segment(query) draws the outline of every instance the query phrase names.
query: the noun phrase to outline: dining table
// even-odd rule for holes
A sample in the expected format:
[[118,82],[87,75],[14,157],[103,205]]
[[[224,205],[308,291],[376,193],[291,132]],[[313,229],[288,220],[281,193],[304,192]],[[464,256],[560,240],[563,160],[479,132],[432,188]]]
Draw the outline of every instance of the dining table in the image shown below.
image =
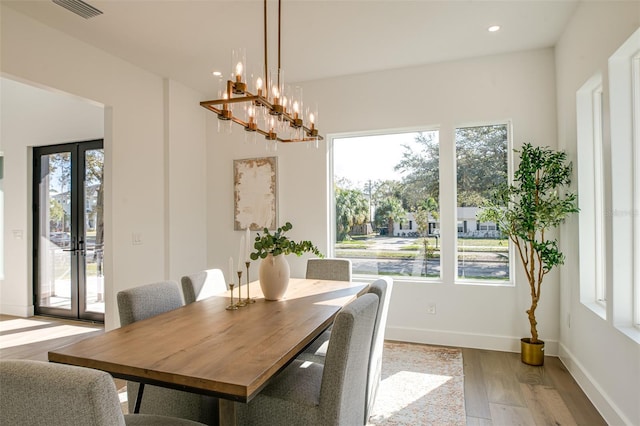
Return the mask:
[[311,279],[291,278],[285,297],[274,302],[264,299],[258,280],[233,289],[233,300],[250,301],[246,305],[235,309],[227,309],[231,304],[231,290],[150,318],[136,322],[49,352],[48,361],[103,370],[118,378],[141,383],[183,390],[219,398],[219,416],[221,425],[233,425],[236,421],[235,404],[248,402],[317,337],[330,326],[341,308],[367,290],[368,283]]

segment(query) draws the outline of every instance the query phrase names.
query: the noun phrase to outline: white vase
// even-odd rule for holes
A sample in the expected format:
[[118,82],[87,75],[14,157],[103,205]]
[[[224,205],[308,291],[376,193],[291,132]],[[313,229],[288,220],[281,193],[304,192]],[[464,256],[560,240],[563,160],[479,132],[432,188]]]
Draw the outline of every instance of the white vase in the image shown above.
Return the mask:
[[288,286],[290,275],[290,267],[284,255],[273,256],[271,253],[266,258],[262,259],[259,268],[259,280],[261,288],[266,300],[278,300],[283,299]]

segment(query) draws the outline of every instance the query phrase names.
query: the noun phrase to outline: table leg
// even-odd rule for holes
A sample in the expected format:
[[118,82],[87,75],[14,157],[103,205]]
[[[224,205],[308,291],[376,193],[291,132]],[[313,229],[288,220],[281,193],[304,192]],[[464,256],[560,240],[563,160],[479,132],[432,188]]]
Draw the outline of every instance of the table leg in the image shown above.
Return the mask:
[[139,413],[140,407],[145,385],[144,383],[140,383],[139,386],[135,404],[134,409],[134,413],[137,414]]
[[234,426],[237,424],[236,417],[236,403],[233,401],[220,398],[219,401],[219,426]]

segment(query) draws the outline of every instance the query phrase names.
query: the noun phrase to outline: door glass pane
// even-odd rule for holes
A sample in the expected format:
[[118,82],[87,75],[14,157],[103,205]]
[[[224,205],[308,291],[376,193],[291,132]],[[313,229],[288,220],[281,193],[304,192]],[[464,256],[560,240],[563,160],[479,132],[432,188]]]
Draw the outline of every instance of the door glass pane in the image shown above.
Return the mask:
[[40,306],[71,310],[71,278],[72,258],[73,254],[71,240],[71,161],[70,152],[42,155],[41,160],[40,202],[39,233],[39,290]]
[[85,156],[84,191],[84,235],[83,239],[85,248],[80,252],[84,255],[85,283],[86,289],[85,293],[86,311],[104,313],[104,280],[103,271],[104,227],[103,204],[103,149],[95,149],[86,151]]

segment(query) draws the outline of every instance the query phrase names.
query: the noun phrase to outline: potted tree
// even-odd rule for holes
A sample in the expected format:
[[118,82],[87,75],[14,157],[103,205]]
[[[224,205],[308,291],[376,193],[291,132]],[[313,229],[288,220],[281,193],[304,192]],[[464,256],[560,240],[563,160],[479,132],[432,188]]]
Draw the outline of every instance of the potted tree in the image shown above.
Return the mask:
[[289,283],[290,271],[289,265],[284,256],[290,254],[295,254],[299,256],[306,252],[310,252],[320,257],[324,257],[318,249],[311,241],[305,240],[297,242],[290,239],[284,234],[293,228],[292,223],[288,222],[283,226],[278,228],[273,234],[265,227],[261,236],[258,232],[253,246],[255,250],[250,255],[250,259],[255,260],[262,259],[259,268],[259,279],[261,288],[266,300],[278,300],[283,298]]
[[552,230],[556,228],[571,214],[579,212],[575,193],[569,192],[560,193],[571,185],[572,164],[566,160],[566,153],[553,150],[547,147],[535,147],[527,142],[520,151],[520,163],[514,175],[513,183],[497,189],[490,200],[482,208],[479,220],[495,222],[499,230],[511,240],[515,246],[530,288],[531,304],[527,312],[532,337],[521,338],[521,361],[530,365],[542,365],[544,361],[544,341],[539,338],[535,313],[540,301],[542,285],[545,276],[555,267],[563,264],[565,257],[558,247],[557,238],[550,236]]

